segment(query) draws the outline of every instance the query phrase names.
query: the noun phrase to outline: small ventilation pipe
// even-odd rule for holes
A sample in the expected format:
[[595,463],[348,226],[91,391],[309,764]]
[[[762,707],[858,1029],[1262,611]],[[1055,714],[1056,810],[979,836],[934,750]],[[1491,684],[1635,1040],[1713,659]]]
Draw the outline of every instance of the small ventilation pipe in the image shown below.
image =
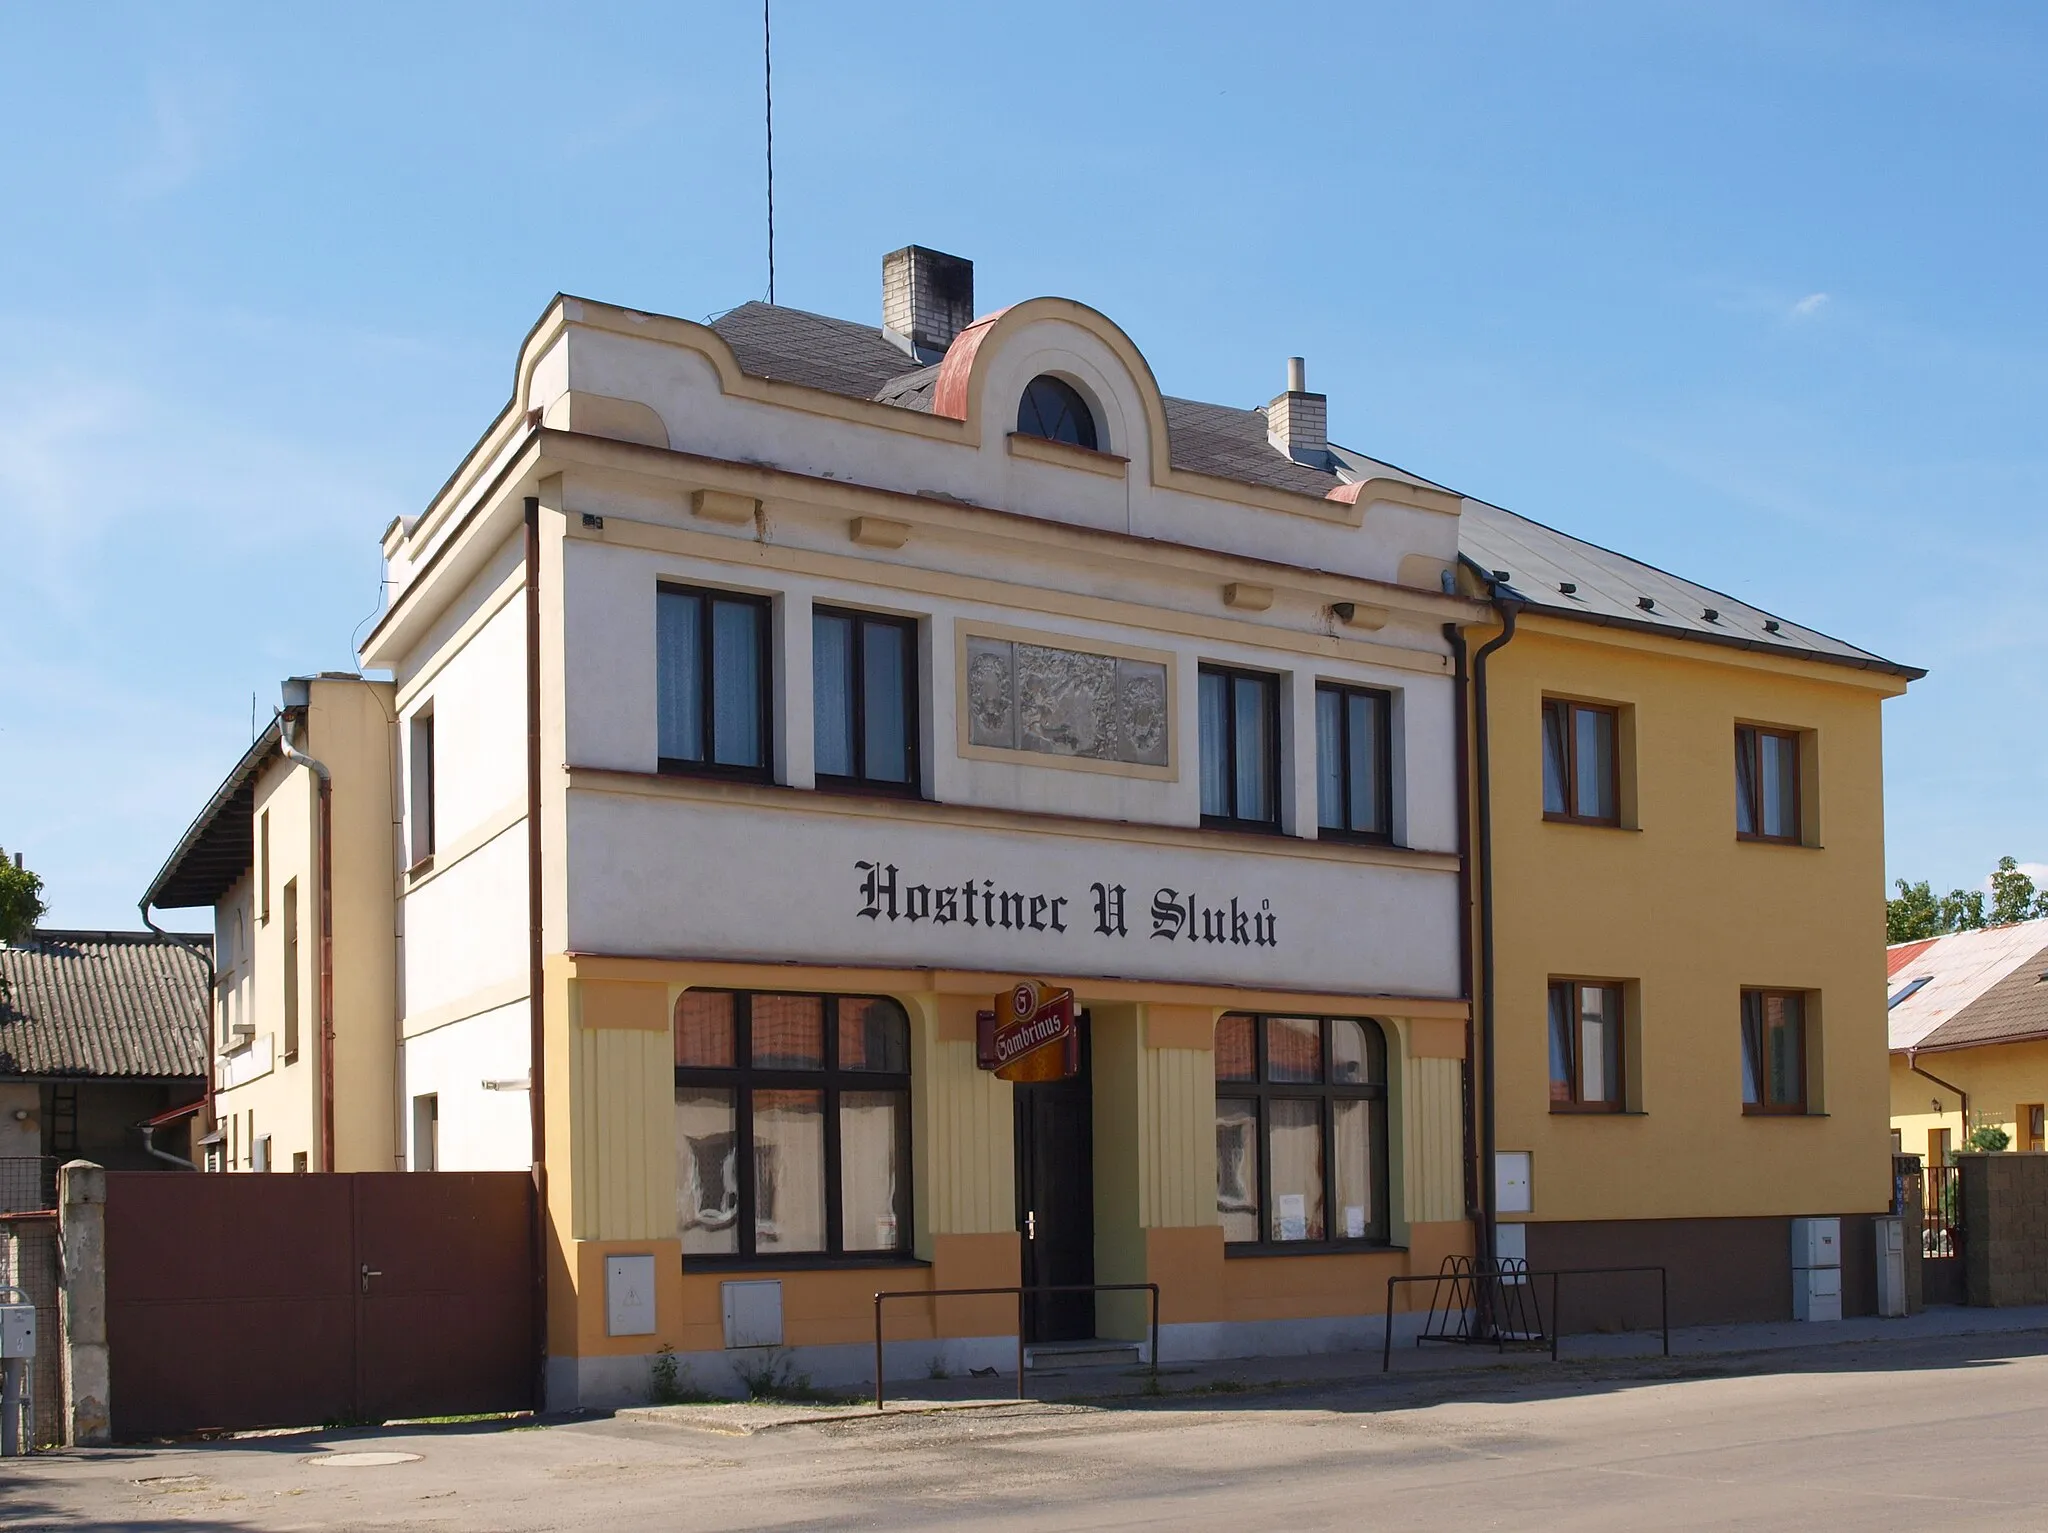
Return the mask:
[[184,1170],[197,1171],[198,1167],[191,1161],[154,1146],[153,1139],[156,1125],[144,1124],[139,1127],[145,1152],[156,1159]]

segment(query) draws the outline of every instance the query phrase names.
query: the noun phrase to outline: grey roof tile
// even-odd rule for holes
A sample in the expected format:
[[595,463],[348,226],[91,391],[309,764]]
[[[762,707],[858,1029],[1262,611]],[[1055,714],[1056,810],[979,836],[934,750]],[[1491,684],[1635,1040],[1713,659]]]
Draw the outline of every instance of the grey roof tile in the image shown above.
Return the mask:
[[[211,1005],[206,971],[194,954],[145,932],[41,930],[20,946],[0,946],[0,1075],[39,1077],[204,1078]],[[187,938],[210,951],[210,935]]]
[[1696,583],[1489,504],[1467,498],[1460,519],[1460,551],[1475,568],[1488,573],[1503,572],[1508,593],[1524,598],[1530,609],[1562,617],[1665,632],[1679,636],[1881,670],[1914,678],[1925,674]]

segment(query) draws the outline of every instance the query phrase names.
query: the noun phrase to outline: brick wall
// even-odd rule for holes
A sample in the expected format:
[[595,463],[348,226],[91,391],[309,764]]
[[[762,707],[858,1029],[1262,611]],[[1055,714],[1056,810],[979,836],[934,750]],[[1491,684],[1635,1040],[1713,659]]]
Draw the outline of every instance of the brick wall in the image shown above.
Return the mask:
[[1970,1304],[1998,1307],[2048,1303],[2048,1155],[2040,1152],[1959,1153],[1965,1274]]

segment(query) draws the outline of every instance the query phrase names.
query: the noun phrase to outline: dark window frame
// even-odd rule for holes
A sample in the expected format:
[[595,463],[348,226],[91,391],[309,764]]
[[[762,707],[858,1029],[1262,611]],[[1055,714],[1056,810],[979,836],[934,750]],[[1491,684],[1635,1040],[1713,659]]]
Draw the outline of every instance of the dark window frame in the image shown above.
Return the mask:
[[[698,684],[704,759],[700,761],[662,756],[656,760],[659,773],[773,783],[775,770],[774,697],[774,599],[768,595],[662,580],[657,583],[657,604],[662,594],[690,596],[699,600]],[[717,763],[716,721],[714,607],[717,602],[743,603],[759,610],[758,636],[760,765],[747,766]],[[656,653],[657,675],[664,660]]]
[[[1627,1075],[1629,1060],[1626,984],[1621,980],[1552,976],[1546,990],[1546,1028],[1554,1027],[1554,997],[1560,989],[1568,991],[1571,1023],[1567,1039],[1568,1099],[1561,1101],[1554,1095],[1558,1082],[1554,1073],[1550,1077],[1551,1096],[1548,1109],[1555,1114],[1613,1114],[1627,1111]],[[1610,992],[1613,1001],[1612,1022],[1615,1032],[1615,1096],[1606,1100],[1586,1102],[1580,1095],[1583,1075],[1580,1051],[1583,1045],[1581,993],[1589,989]]]
[[[1587,702],[1571,698],[1546,696],[1542,700],[1541,766],[1547,768],[1549,717],[1553,710],[1562,710],[1564,718],[1562,737],[1564,745],[1563,783],[1567,807],[1565,811],[1554,811],[1545,804],[1542,817],[1547,822],[1619,828],[1621,824],[1621,709],[1616,705]],[[1614,809],[1611,815],[1590,815],[1578,811],[1578,745],[1575,719],[1578,712],[1604,714],[1610,719],[1610,747],[1608,767],[1608,793]]]
[[1320,708],[1317,709],[1317,821],[1319,838],[1378,844],[1393,844],[1393,765],[1392,728],[1393,694],[1386,689],[1341,682],[1319,681],[1314,685],[1318,697],[1327,692],[1347,701],[1355,696],[1370,700],[1379,711],[1375,780],[1378,785],[1376,816],[1383,829],[1374,832],[1351,829],[1351,768],[1353,744],[1348,708],[1340,709],[1340,742],[1341,826],[1324,824],[1320,790]]
[[[847,620],[852,624],[853,652],[851,667],[852,695],[849,699],[855,771],[849,775],[814,772],[816,785],[831,790],[882,794],[915,799],[923,796],[921,737],[922,724],[920,675],[922,623],[918,618],[820,604],[813,607],[813,643],[819,617]],[[906,779],[902,783],[866,775],[867,748],[865,634],[869,626],[887,626],[904,632],[903,687],[905,724]],[[814,672],[813,683],[813,713],[815,721],[816,695]],[[814,724],[813,758],[816,762],[816,745]]]
[[[1201,813],[1201,823],[1205,828],[1278,835],[1282,827],[1282,753],[1280,737],[1280,676],[1274,673],[1205,662],[1198,665],[1197,726],[1197,787],[1200,783],[1200,678],[1212,675],[1223,678],[1228,685],[1233,705],[1226,710],[1226,753],[1223,775],[1234,813],[1228,814]],[[1235,813],[1237,802],[1238,735],[1234,697],[1236,683],[1242,680],[1256,683],[1266,688],[1267,766],[1271,813],[1268,819],[1247,818]]]
[[[1737,840],[1783,845],[1803,845],[1805,820],[1804,787],[1804,743],[1802,731],[1774,726],[1737,724],[1735,728],[1737,787]],[[1764,783],[1762,738],[1767,736],[1789,742],[1793,756],[1791,816],[1793,831],[1789,834],[1770,834],[1757,827],[1746,831],[1741,828],[1741,780],[1745,769],[1750,775],[1755,816],[1758,826],[1762,824]]]
[[[915,1265],[913,1120],[911,1086],[914,1071],[845,1070],[839,1067],[839,1002],[885,1001],[903,1018],[907,1066],[912,1043],[909,1010],[891,996],[829,992],[725,990],[721,987],[694,987],[733,997],[733,1067],[674,1066],[674,1086],[731,1091],[738,1191],[734,1253],[682,1253],[685,1270],[791,1269]],[[756,1090],[819,1091],[823,1098],[825,1250],[761,1255],[757,1250],[757,1192],[752,1097]],[[844,1250],[840,1098],[846,1090],[899,1092],[897,1131],[901,1152],[897,1192],[897,1246],[891,1250]],[[752,1057],[752,1003],[756,996],[816,999],[822,1003],[823,1067],[815,1070],[755,1066]]]
[[[1374,1018],[1235,1012],[1228,1015],[1253,1020],[1254,1081],[1214,1080],[1215,1102],[1251,1101],[1258,1149],[1257,1241],[1225,1241],[1225,1256],[1262,1256],[1336,1253],[1388,1248],[1391,1244],[1390,1173],[1388,1158],[1390,1095],[1388,1083],[1389,1055],[1385,1028]],[[1278,1241],[1271,1238],[1272,1185],[1271,1104],[1276,1099],[1316,1101],[1323,1154],[1323,1206],[1326,1233],[1333,1225],[1336,1211],[1335,1102],[1359,1100],[1381,1104],[1369,1112],[1373,1216],[1363,1237],[1326,1237],[1321,1240]],[[1317,1082],[1278,1082],[1270,1080],[1267,1040],[1271,1020],[1316,1021],[1320,1032],[1321,1080]],[[1357,1084],[1333,1081],[1333,1030],[1331,1022],[1354,1021],[1366,1029],[1369,1065],[1377,1066],[1378,1077]]]
[[[1811,1025],[1810,1004],[1811,992],[1780,988],[1746,987],[1741,991],[1741,1032],[1745,1070],[1753,1068],[1759,1101],[1743,1101],[1744,1116],[1802,1116],[1810,1113],[1812,1097],[1810,1074],[1811,1047],[1810,1032]],[[1765,1005],[1774,998],[1796,1002],[1798,1019],[1798,1045],[1799,1095],[1794,1103],[1770,1103],[1770,1084],[1767,1073],[1768,1052],[1764,1043]]]
[[[1029,380],[1019,397],[1016,430],[1019,435],[1055,442],[1089,451],[1101,451],[1102,432],[1093,407],[1079,388],[1055,374],[1041,373]],[[1058,405],[1059,413],[1051,423],[1045,420],[1044,401],[1037,391],[1046,384]],[[1075,423],[1072,438],[1058,434],[1063,419]],[[1040,430],[1026,424],[1026,410],[1032,414]]]

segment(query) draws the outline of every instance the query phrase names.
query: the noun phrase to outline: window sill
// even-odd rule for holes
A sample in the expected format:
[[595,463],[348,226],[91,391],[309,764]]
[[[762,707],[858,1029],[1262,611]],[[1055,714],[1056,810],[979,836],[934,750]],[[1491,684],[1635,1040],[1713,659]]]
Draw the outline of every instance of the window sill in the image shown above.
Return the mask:
[[1808,850],[1817,851],[1823,849],[1818,843],[1808,843],[1800,839],[1765,836],[1749,834],[1738,831],[1735,837],[1738,844],[1774,847],[1795,850]]
[[1075,467],[1112,478],[1123,479],[1128,477],[1128,458],[1111,452],[1066,443],[1013,431],[1007,437],[1007,449],[1010,456]]
[[894,1268],[901,1269],[929,1269],[932,1264],[909,1253],[878,1252],[841,1255],[808,1253],[773,1256],[754,1256],[683,1254],[682,1262],[683,1273],[730,1273]]
[[1541,818],[1545,824],[1602,830],[1626,831],[1640,834],[1640,826],[1624,824],[1617,820],[1590,819],[1545,812]]
[[1552,1103],[1549,1108],[1549,1115],[1556,1117],[1593,1118],[1619,1118],[1648,1116],[1647,1112],[1616,1107],[1588,1106]]
[[1279,838],[1285,834],[1278,823],[1248,821],[1224,817],[1204,815],[1200,821],[1203,831],[1268,838]]
[[909,802],[923,802],[924,796],[918,784],[896,784],[852,778],[830,777],[821,775],[815,778],[815,791],[841,797],[870,798]]
[[429,853],[412,864],[406,871],[406,876],[409,881],[418,881],[433,870],[435,863],[433,854]]
[[1409,1250],[1405,1245],[1367,1240],[1338,1241],[1254,1242],[1225,1242],[1225,1259],[1307,1256],[1399,1254]]
[[1396,844],[1391,834],[1353,831],[1330,827],[1318,826],[1315,839],[1351,845],[1392,846]]
[[1784,1120],[1797,1121],[1807,1119],[1831,1117],[1827,1112],[1804,1109],[1769,1109],[1756,1107],[1745,1104],[1742,1115],[1747,1119]]
[[772,770],[758,767],[709,765],[672,758],[659,758],[657,775],[666,776],[773,785],[774,781]]

